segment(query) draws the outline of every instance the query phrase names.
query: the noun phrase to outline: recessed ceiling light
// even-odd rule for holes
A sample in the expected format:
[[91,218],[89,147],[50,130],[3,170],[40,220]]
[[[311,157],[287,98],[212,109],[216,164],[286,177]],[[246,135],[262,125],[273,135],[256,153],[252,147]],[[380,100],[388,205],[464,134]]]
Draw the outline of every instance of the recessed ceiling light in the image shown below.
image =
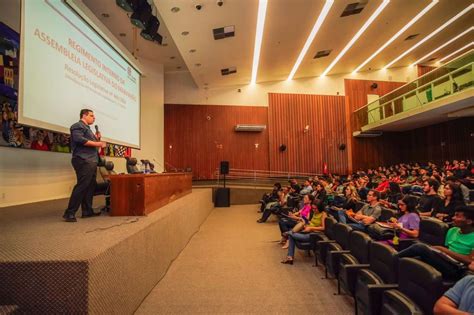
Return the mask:
[[294,76],[309,48],[321,26],[329,12],[329,11],[333,4],[335,0],[327,0],[313,27],[296,61],[287,79],[287,80],[291,80]]
[[421,58],[414,62],[411,66],[413,66],[419,63],[425,59],[453,42],[471,31],[474,30],[474,27],[470,27],[470,28],[461,33],[455,37],[451,39],[447,42],[435,49]]
[[189,53],[195,53],[196,51],[196,49],[193,49],[189,50]]
[[170,59],[172,60],[176,58],[175,56],[171,56]]
[[465,14],[474,8],[474,4],[471,4],[463,10],[446,22],[434,31],[409,49],[405,51],[399,56],[382,68],[382,69],[386,69],[415,49],[422,44],[434,36],[448,26]]
[[474,45],[474,42],[470,42],[470,43],[457,50],[450,54],[440,59],[438,62],[441,63],[445,60],[448,59],[453,56],[464,50],[469,47]]
[[339,54],[320,76],[325,76],[335,65],[345,54],[359,38],[376,18],[377,18],[387,5],[389,4],[390,0],[384,0],[382,3],[370,17],[361,28]]
[[[408,23],[394,35],[383,45],[374,53],[353,71],[353,73],[357,72],[375,57],[390,44],[410,27],[424,15],[436,5],[439,1],[440,0],[433,0],[432,2],[421,11]],[[413,35],[409,36],[405,40],[411,39],[415,37],[417,37]]]
[[190,35],[189,34],[189,32],[188,31],[184,31],[180,34],[184,36]]
[[107,13],[102,13],[101,16],[105,18],[109,18],[111,16]]
[[126,35],[126,33],[119,33],[120,38],[121,37],[125,37]]
[[252,69],[251,84],[255,84],[256,82],[260,54],[261,46],[263,35],[265,20],[267,5],[267,0],[259,0],[257,24],[255,40]]
[[200,67],[202,65],[200,63],[196,63],[195,65],[196,67]]
[[172,7],[171,10],[171,12],[176,13],[180,11],[180,8],[178,7]]

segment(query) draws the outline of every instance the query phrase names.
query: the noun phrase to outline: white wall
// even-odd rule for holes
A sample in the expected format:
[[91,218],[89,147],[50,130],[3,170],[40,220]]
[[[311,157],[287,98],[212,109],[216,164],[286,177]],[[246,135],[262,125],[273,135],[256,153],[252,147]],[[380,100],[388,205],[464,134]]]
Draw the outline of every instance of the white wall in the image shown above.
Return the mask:
[[[165,104],[194,104],[217,105],[231,105],[268,106],[268,93],[284,93],[307,94],[334,95],[345,95],[344,86],[344,78],[355,79],[390,81],[408,82],[417,78],[417,72],[416,67],[405,67],[395,69],[374,71],[362,73],[311,78],[288,81],[283,81],[263,83],[252,85],[248,85],[225,88],[213,88],[211,87],[207,90],[197,88],[189,72],[174,72],[165,74]],[[242,92],[237,92],[239,88]]]
[[[71,155],[69,154],[0,147],[0,207],[68,197],[75,182],[75,175],[70,163]],[[163,66],[147,60],[139,60],[146,71],[142,80],[141,103],[141,142],[142,150],[133,150],[133,155],[139,158],[155,159],[159,162],[155,164],[160,171],[159,164],[163,165],[163,141],[164,105],[163,83],[164,77]],[[0,1],[0,21],[19,31],[20,5],[20,0],[10,0],[8,1]],[[118,172],[125,172],[125,162],[123,158],[107,158],[113,161]]]

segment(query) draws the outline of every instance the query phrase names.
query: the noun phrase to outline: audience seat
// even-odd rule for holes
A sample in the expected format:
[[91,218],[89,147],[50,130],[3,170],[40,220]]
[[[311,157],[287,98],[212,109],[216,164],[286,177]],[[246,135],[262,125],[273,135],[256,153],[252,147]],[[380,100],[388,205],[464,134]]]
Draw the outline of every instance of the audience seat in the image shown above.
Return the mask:
[[327,244],[330,242],[333,242],[334,238],[333,227],[338,222],[333,217],[327,216],[325,220],[325,229],[324,233],[314,233],[310,235],[310,242],[312,245],[315,257],[315,266],[318,266],[318,256],[322,263],[325,261]]
[[369,249],[369,268],[364,265],[355,269],[359,269],[357,273],[354,292],[356,313],[360,314],[375,315],[379,315],[382,301],[382,292],[389,289],[394,289],[398,287],[397,283],[396,250],[388,245],[378,242],[371,242]]
[[359,231],[353,231],[350,236],[350,246],[349,244],[350,253],[346,253],[342,254],[339,260],[338,292],[339,295],[341,289],[352,296],[354,296],[355,285],[357,270],[363,267],[368,268],[370,248],[370,244],[372,240],[366,233]]
[[383,299],[382,303],[381,314],[396,315],[433,314],[433,306],[445,291],[441,273],[429,265],[419,260],[412,258],[403,258],[399,260],[398,276],[399,288],[388,290],[383,293]]
[[382,211],[380,216],[378,220],[376,221],[384,222],[388,221],[390,218],[395,217],[395,218],[398,217],[398,214],[396,210],[393,210],[385,207],[381,207]]
[[328,278],[328,275],[332,277],[338,278],[339,268],[339,256],[345,253],[350,253],[349,248],[350,241],[352,229],[349,225],[341,223],[336,223],[333,228],[334,232],[334,238],[335,242],[329,243],[327,245],[325,264],[325,277]]

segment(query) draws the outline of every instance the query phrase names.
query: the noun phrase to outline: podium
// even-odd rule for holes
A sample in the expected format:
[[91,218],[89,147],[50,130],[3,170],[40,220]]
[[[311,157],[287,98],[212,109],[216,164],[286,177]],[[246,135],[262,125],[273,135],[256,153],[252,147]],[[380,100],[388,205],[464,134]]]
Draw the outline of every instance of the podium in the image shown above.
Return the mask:
[[191,193],[192,189],[192,173],[157,173],[155,174],[132,174],[110,175],[111,185],[111,207],[110,216],[141,216],[146,215],[181,197]]

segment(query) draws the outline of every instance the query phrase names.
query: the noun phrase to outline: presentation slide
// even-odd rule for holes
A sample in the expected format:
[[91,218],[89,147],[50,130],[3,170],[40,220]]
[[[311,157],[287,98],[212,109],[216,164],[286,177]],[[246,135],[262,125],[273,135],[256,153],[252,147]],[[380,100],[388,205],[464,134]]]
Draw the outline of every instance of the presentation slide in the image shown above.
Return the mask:
[[20,70],[19,122],[23,124],[60,132],[69,133],[69,127],[79,120],[79,113],[82,108],[89,108],[95,112],[96,120],[95,125],[99,126],[104,141],[136,148],[140,148],[140,73],[64,2],[60,0],[37,0],[35,1],[22,1],[22,25],[21,38],[22,44]]

